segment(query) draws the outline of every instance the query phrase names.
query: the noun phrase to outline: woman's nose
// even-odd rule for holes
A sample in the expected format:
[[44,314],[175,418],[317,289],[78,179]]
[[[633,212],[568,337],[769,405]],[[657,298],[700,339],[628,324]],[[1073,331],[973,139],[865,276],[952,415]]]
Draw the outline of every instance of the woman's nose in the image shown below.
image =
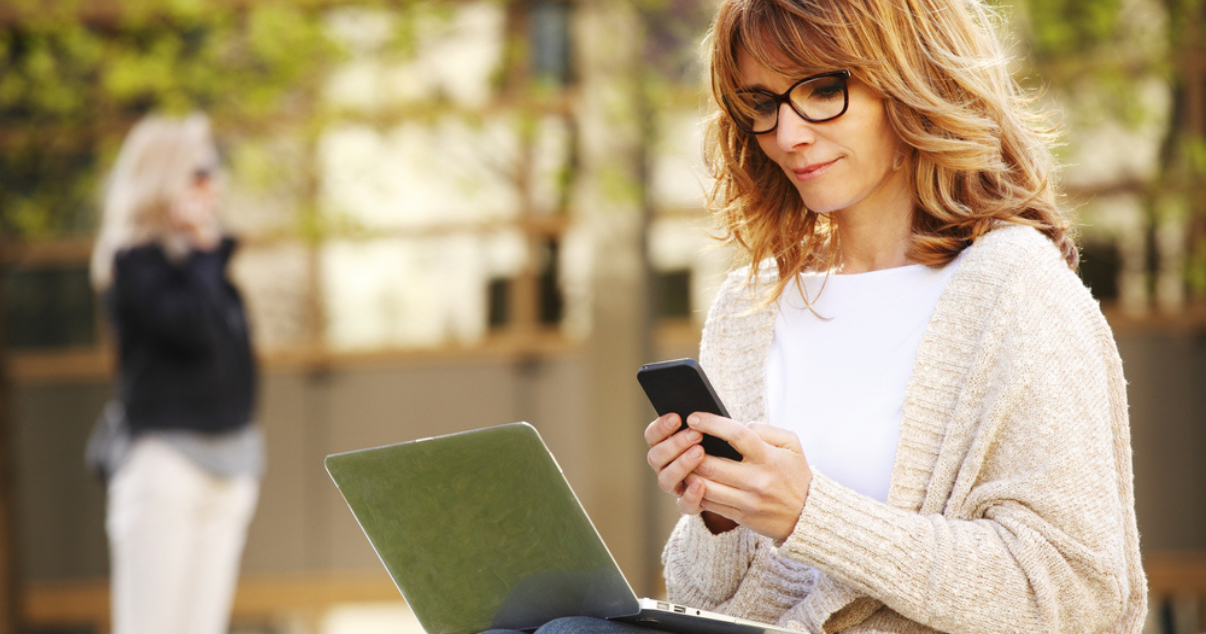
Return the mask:
[[815,142],[815,132],[812,128],[812,124],[803,119],[787,102],[779,105],[778,124],[775,133],[777,142],[783,151],[789,151],[801,145],[807,145]]

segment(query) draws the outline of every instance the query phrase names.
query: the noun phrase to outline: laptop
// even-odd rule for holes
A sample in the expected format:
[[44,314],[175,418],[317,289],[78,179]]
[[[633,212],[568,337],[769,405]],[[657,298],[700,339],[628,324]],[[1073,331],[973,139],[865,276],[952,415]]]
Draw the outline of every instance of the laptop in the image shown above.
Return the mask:
[[494,627],[529,631],[562,616],[589,616],[622,621],[680,634],[753,634],[791,632],[783,628],[650,599],[637,598],[534,426],[524,423],[512,424],[327,456],[325,466],[392,579],[427,634],[475,634]]

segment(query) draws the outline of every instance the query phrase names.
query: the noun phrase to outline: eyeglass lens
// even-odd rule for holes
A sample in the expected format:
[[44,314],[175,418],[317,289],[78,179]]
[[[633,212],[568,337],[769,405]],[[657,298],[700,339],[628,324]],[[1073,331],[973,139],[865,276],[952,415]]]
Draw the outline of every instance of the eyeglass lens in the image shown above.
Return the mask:
[[738,102],[733,114],[738,125],[748,132],[757,134],[772,131],[777,125],[781,102],[787,100],[801,117],[812,122],[824,122],[835,118],[846,112],[848,97],[845,74],[832,74],[807,79],[793,86],[786,95],[777,95],[759,90],[741,91],[736,95]]

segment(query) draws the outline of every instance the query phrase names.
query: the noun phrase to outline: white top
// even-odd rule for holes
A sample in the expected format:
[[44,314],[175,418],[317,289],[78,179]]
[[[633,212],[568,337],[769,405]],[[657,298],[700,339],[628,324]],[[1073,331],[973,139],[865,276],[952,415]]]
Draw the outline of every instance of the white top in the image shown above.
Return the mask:
[[[767,377],[769,423],[796,432],[811,467],[854,491],[885,503],[896,452],[905,393],[917,350],[937,302],[960,257],[942,268],[913,265],[856,274],[803,274],[781,296],[768,360]],[[801,298],[798,285],[801,281],[812,304],[811,312]]]

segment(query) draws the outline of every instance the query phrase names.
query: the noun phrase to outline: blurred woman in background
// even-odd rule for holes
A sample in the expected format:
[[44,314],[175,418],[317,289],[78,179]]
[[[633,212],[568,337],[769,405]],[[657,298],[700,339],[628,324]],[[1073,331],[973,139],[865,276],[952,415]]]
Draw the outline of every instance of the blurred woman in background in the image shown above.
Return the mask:
[[117,394],[109,408],[118,420],[117,442],[108,443],[102,457],[108,490],[106,527],[111,549],[113,634],[226,634],[247,529],[256,506],[263,463],[263,439],[252,419],[257,376],[243,303],[226,270],[236,243],[222,233],[218,218],[221,177],[218,155],[207,118],[200,114],[182,118],[147,116],[128,134],[108,180],[91,268],[94,287],[101,293],[119,348]]

